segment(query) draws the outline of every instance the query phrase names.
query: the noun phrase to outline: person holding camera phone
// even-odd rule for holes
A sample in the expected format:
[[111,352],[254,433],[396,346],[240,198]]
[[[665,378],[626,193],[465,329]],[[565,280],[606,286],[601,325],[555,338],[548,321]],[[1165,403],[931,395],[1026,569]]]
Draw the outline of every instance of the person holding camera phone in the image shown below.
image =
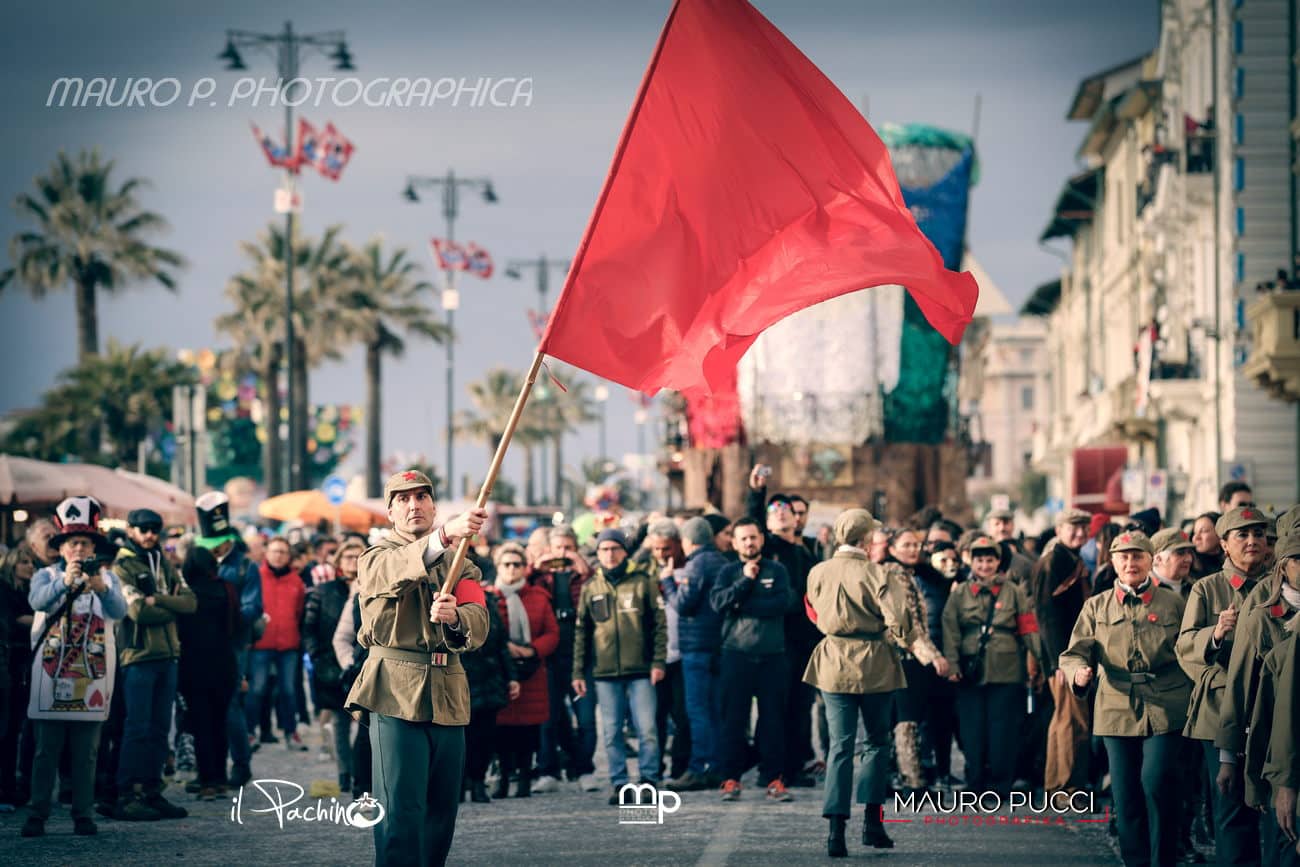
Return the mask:
[[969,791],[993,790],[1006,798],[1011,789],[1025,707],[1025,688],[1028,682],[1041,676],[1038,661],[1043,654],[1034,607],[1026,591],[1006,574],[1010,559],[1005,549],[989,536],[979,536],[969,546],[971,578],[953,587],[943,611],[944,656],[959,662],[948,678],[958,684],[957,703],[959,729],[966,761],[966,778]]
[[[566,766],[571,780],[576,778],[582,791],[597,792],[600,786],[594,774],[594,756],[596,745],[595,702],[579,700],[571,685],[576,614],[582,588],[592,575],[592,569],[580,553],[576,534],[570,525],[559,525],[545,531],[548,544],[530,558],[527,577],[530,584],[547,591],[559,630],[558,649],[546,660],[549,717],[541,727],[535,780],[531,790],[535,793],[555,792]],[[585,678],[590,693],[595,691],[588,672]]]
[[36,614],[32,627],[34,652],[28,716],[32,719],[37,746],[33,764],[30,812],[21,831],[23,837],[42,837],[51,809],[55,775],[65,743],[70,751],[73,797],[71,812],[76,835],[92,835],[98,832],[93,817],[94,782],[100,729],[109,712],[117,658],[112,620],[120,620],[128,609],[117,578],[109,568],[115,548],[97,529],[103,507],[90,496],[76,496],[63,500],[56,509],[56,534],[49,543],[60,559],[34,574],[28,600]]

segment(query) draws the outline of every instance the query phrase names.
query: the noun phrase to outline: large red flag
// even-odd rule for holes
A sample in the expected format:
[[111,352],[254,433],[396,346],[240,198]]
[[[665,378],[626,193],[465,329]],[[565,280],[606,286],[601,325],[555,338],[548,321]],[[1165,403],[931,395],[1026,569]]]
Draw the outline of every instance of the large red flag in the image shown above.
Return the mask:
[[955,344],[970,320],[978,291],[972,276],[945,271],[939,253],[917,227],[902,198],[884,144],[844,95],[778,30],[745,0],[677,0],[665,25],[625,127],[607,179],[539,350],[631,388],[652,392],[664,387],[690,392],[724,383],[759,332],[801,308],[865,287],[896,283],[907,287],[932,326]]

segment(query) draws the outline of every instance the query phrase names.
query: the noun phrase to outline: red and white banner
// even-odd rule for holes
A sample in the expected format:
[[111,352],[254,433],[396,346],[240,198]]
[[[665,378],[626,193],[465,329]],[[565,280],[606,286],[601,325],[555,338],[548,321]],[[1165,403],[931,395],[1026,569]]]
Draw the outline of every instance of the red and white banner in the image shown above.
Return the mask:
[[446,271],[466,271],[484,279],[490,278],[494,270],[494,264],[489,252],[472,242],[462,245],[457,242],[440,238],[431,238],[430,243],[434,259],[440,269]]

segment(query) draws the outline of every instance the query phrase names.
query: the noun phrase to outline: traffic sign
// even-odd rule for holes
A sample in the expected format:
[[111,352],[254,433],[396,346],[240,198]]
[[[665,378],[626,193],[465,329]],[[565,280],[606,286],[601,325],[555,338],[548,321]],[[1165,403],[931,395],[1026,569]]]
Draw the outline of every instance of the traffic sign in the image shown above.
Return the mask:
[[322,490],[331,504],[337,506],[343,503],[346,495],[347,484],[344,478],[336,474],[327,477],[322,484]]

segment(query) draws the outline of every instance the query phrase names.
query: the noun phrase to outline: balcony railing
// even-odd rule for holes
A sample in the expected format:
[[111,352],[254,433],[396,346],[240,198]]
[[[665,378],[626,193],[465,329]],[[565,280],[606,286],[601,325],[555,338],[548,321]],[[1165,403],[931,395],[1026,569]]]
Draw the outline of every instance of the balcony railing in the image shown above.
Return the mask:
[[1246,318],[1252,339],[1250,353],[1242,369],[1244,374],[1275,396],[1292,402],[1300,401],[1300,291],[1282,290],[1262,295],[1247,307]]

